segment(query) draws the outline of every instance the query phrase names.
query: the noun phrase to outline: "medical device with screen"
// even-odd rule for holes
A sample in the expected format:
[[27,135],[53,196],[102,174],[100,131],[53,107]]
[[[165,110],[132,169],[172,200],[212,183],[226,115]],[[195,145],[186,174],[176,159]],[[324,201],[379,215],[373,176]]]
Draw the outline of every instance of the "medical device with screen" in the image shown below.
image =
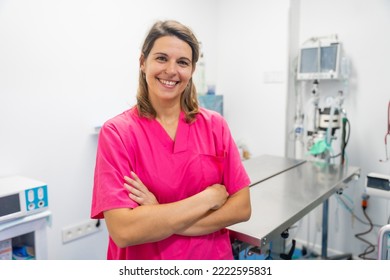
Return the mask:
[[322,43],[318,43],[306,45],[301,48],[299,54],[297,80],[310,80],[335,79],[339,79],[340,77],[339,63],[340,59],[341,46],[339,42]]
[[48,188],[45,183],[32,179],[20,176],[13,176],[9,177],[0,177],[0,224],[14,219],[19,218],[39,212],[41,212],[48,209]]

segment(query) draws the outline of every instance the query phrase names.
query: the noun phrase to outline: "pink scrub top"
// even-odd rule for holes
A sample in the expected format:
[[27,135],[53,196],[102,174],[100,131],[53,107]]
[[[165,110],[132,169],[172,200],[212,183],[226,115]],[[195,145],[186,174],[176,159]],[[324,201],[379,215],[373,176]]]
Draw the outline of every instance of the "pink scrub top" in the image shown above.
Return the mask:
[[[95,169],[91,216],[97,219],[104,218],[103,212],[115,208],[136,208],[138,204],[130,199],[127,190],[123,187],[125,175],[130,177],[130,171],[134,171],[139,176],[141,180],[156,197],[160,204],[178,201],[200,192],[209,186],[218,183],[225,186],[230,195],[249,185],[250,180],[242,164],[238,150],[226,122],[222,116],[215,112],[201,108],[193,123],[187,123],[183,112],[181,113],[175,141],[172,140],[160,124],[154,119],[140,117],[137,109],[134,107],[107,121],[100,130]],[[197,260],[226,259],[233,259],[231,244],[228,229],[223,229],[207,235],[193,237],[173,235],[161,241],[122,248],[117,247],[110,237],[109,241],[107,259],[129,259],[150,260],[155,259],[172,260],[177,259],[182,260],[193,259]]]

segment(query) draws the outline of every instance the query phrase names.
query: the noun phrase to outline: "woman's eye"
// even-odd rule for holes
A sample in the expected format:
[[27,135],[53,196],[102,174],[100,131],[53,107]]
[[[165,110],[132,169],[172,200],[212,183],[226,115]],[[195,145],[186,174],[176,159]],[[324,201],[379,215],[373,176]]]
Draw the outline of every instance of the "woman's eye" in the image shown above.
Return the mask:
[[181,65],[185,66],[189,66],[191,64],[189,62],[185,61],[182,60],[182,61],[177,62]]
[[161,61],[167,61],[166,57],[162,56],[160,56],[156,58],[156,60]]

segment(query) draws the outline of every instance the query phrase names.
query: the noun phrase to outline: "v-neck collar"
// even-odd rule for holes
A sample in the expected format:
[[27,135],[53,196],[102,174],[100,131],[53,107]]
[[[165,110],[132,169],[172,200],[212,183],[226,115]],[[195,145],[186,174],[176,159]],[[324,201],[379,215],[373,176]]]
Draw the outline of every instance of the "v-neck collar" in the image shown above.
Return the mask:
[[177,153],[182,152],[187,150],[188,138],[189,136],[190,124],[186,122],[185,115],[183,111],[180,112],[178,127],[176,133],[176,137],[174,142],[173,153]]
[[172,139],[160,123],[155,119],[151,120],[152,125],[152,129],[154,136],[158,138],[160,142],[174,153],[178,153],[187,150],[188,137],[189,133],[189,125],[185,119],[185,115],[183,111],[181,111],[179,117],[175,140]]

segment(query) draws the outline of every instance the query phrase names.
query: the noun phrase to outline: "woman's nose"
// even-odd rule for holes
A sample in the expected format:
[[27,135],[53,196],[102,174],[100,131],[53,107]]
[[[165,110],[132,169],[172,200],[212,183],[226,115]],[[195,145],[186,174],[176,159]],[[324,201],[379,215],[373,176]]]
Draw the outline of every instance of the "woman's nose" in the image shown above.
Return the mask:
[[176,74],[177,70],[176,66],[177,68],[177,66],[175,62],[168,62],[166,66],[166,73],[172,75],[172,74]]

